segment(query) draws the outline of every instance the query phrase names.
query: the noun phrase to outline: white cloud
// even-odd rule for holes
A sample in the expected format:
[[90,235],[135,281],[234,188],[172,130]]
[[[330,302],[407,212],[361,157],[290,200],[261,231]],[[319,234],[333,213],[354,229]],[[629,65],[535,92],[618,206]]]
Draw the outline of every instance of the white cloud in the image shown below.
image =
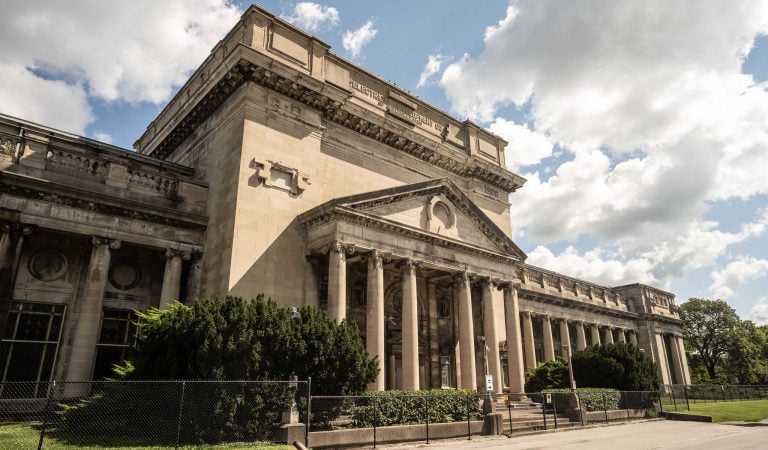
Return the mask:
[[[597,255],[583,262],[594,266],[613,261],[626,266],[623,273],[664,283],[690,269],[711,265],[731,244],[764,234],[763,216],[734,233],[723,232],[717,222],[703,218],[713,203],[734,198],[744,199],[768,193],[768,179],[759,168],[768,167],[768,83],[758,83],[740,69],[757,36],[768,34],[768,2],[746,1],[734,5],[717,2],[651,0],[642,2],[522,0],[512,2],[505,17],[485,32],[484,49],[480,55],[466,55],[445,68],[440,81],[456,112],[497,127],[512,123],[499,116],[500,109],[511,104],[528,108],[532,133],[543,138],[538,145],[509,145],[506,155],[514,168],[536,163],[549,155],[548,141],[567,152],[550,173],[548,166],[522,175],[530,181],[511,197],[516,234],[539,244],[575,240],[582,235],[591,236],[595,248],[554,256],[566,261],[574,255]],[[559,265],[538,249],[535,256]],[[630,267],[647,267],[645,275],[634,273]],[[519,125],[511,130],[530,138]],[[617,270],[603,279],[616,279]]]
[[768,325],[768,297],[761,297],[752,307],[748,315],[747,319],[751,320],[758,325]]
[[290,15],[281,16],[286,20],[310,32],[316,32],[326,27],[333,27],[339,24],[340,20],[340,15],[337,9],[331,6],[325,6],[311,2],[300,2],[295,5]]
[[349,53],[351,57],[356,58],[361,55],[363,48],[377,35],[378,30],[374,28],[373,20],[370,20],[362,26],[354,31],[348,30],[344,32],[342,43],[345,50]]
[[423,69],[421,73],[416,87],[420,88],[427,85],[430,81],[432,77],[440,71],[444,62],[446,61],[446,56],[439,54],[428,54],[428,60]]
[[[108,101],[149,102],[160,103],[168,99],[174,87],[186,82],[189,72],[201,63],[213,46],[239,19],[239,10],[224,0],[172,0],[160,2],[149,0],[116,3],[95,1],[69,2],[49,2],[41,0],[29,0],[5,9],[0,18],[0,52],[5,70],[20,74],[18,78],[0,77],[0,90],[7,92],[22,82],[25,88],[9,98],[3,95],[2,111],[19,111],[24,117],[79,133],[94,118],[82,95]],[[41,93],[53,91],[62,100],[64,93],[76,101],[55,103]],[[23,73],[28,67],[32,72]]]
[[112,142],[112,137],[110,134],[102,132],[96,132],[94,133],[93,134],[93,139],[106,143],[111,144]]
[[553,155],[554,145],[547,136],[530,129],[528,124],[518,125],[513,121],[509,121],[502,118],[497,118],[488,128],[494,133],[496,133],[508,142],[505,155],[507,167],[511,170],[516,170],[521,167],[538,164],[543,159]]
[[44,80],[37,77],[22,66],[0,64],[0,112],[23,119],[39,123],[48,126],[68,130],[75,133],[84,134],[86,125],[92,121],[94,117],[93,113],[87,101],[87,96],[81,84]]
[[743,257],[738,260],[731,262],[723,269],[718,271],[713,271],[710,275],[712,282],[709,288],[713,295],[719,298],[725,299],[734,295],[736,289],[748,282],[755,279],[768,276],[768,260],[751,257]]

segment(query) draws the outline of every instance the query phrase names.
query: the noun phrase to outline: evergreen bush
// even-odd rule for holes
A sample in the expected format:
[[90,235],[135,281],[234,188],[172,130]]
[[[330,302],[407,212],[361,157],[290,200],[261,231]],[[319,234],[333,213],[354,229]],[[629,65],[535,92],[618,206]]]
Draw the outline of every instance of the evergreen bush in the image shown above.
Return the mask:
[[352,418],[356,427],[372,427],[375,421],[376,426],[415,424],[425,423],[428,414],[430,423],[441,423],[461,421],[467,421],[467,414],[473,420],[482,419],[482,412],[479,404],[477,391],[471,390],[452,390],[432,389],[434,390],[411,391],[395,390],[372,392],[366,401],[358,403],[352,410]]

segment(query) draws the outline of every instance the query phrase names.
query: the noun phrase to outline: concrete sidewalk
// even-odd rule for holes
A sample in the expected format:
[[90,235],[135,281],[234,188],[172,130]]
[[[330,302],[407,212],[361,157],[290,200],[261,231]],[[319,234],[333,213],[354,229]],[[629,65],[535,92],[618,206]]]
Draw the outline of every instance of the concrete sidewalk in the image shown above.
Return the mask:
[[652,421],[630,424],[509,438],[503,437],[476,437],[471,440],[438,441],[430,445],[422,444],[406,446],[386,446],[393,449],[420,448],[453,450],[460,449],[575,449],[604,450],[657,449],[764,449],[768,448],[768,430],[763,426],[745,426],[673,421]]

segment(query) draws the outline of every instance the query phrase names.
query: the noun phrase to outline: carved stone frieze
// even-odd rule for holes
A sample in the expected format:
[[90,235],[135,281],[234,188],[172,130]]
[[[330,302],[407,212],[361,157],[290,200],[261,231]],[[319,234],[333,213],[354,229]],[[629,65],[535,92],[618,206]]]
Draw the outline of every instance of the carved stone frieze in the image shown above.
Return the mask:
[[98,213],[165,225],[177,228],[196,230],[204,230],[207,225],[153,214],[148,212],[135,209],[131,209],[124,206],[118,206],[95,202],[91,200],[47,192],[45,192],[35,189],[4,184],[0,184],[0,193],[42,201]]

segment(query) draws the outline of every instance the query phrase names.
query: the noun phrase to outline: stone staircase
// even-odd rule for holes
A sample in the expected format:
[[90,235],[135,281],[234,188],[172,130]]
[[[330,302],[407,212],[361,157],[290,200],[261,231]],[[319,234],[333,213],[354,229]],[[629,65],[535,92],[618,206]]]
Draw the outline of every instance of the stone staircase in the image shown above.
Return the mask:
[[[530,401],[511,401],[508,407],[506,402],[498,398],[495,403],[495,411],[502,414],[503,429],[503,433],[511,434],[528,433],[542,430],[555,428],[555,416],[557,421],[557,429],[579,426],[579,422],[572,421],[566,416],[562,414],[555,415],[551,409],[547,410],[543,415],[541,404]],[[546,418],[546,428],[545,425],[545,416]]]

